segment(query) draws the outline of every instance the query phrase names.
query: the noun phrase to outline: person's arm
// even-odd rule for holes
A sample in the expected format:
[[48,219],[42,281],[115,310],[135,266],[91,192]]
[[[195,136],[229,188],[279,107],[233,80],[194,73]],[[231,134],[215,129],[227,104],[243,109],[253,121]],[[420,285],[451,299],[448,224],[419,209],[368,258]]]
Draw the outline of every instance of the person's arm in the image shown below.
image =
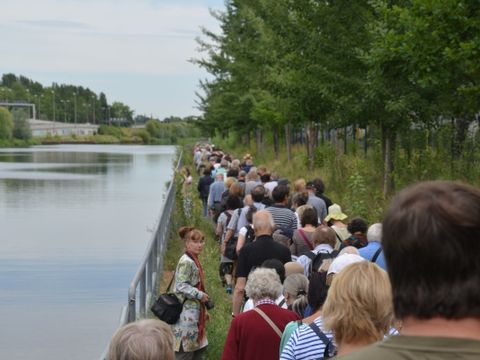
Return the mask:
[[236,281],[235,287],[233,295],[232,306],[232,311],[234,316],[238,315],[240,312],[241,307],[244,297],[244,291],[246,283],[246,278],[244,277],[238,277]]
[[193,268],[194,264],[192,264],[186,261],[181,261],[178,265],[176,270],[175,277],[175,290],[189,299],[195,299],[200,300],[204,302],[208,300],[208,295],[201,291],[191,284],[191,280],[193,276]]
[[236,251],[237,255],[241,252],[240,251],[244,245],[246,240],[246,231],[242,231],[246,229],[244,228],[242,228],[239,233],[236,247]]
[[297,343],[297,341],[298,327],[291,335],[283,349],[280,354],[280,360],[294,360],[296,359],[295,350]]
[[215,233],[217,233],[216,234],[218,238],[219,236],[220,240],[223,233],[223,220],[222,218],[223,214],[221,214],[218,219],[217,221],[217,225]]

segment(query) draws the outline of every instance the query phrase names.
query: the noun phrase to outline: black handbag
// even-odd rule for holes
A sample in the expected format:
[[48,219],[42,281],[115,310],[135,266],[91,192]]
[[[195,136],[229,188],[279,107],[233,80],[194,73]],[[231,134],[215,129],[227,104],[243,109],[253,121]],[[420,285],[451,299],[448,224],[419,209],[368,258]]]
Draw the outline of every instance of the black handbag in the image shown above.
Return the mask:
[[175,277],[175,273],[167,288],[167,292],[160,295],[151,307],[151,311],[161,320],[169,324],[175,324],[178,320],[183,309],[183,304],[174,293],[168,292],[171,286]]

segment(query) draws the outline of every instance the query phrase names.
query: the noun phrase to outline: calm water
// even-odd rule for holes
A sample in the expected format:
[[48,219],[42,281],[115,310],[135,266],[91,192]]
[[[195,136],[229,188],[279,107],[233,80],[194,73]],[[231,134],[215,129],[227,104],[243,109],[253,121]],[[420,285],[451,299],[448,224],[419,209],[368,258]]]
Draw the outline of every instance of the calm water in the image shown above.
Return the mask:
[[162,206],[167,182],[171,180],[175,148],[167,146],[144,147],[140,146],[45,146],[22,150],[0,148],[0,359],[98,359],[118,324],[121,308],[126,303],[128,286],[141,261]]

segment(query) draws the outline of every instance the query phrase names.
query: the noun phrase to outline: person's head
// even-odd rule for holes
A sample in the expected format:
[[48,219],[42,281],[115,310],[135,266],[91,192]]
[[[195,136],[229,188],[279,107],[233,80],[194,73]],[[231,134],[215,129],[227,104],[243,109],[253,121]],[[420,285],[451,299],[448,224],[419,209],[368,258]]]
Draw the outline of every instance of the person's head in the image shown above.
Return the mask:
[[253,217],[253,225],[255,232],[255,236],[266,235],[271,235],[275,226],[273,218],[270,212],[266,210],[260,210],[255,213]]
[[347,230],[352,234],[358,233],[365,234],[367,234],[366,233],[368,229],[368,224],[365,219],[364,219],[360,217],[356,217],[352,219],[351,219],[347,226]]
[[191,253],[195,255],[199,255],[203,249],[205,242],[205,237],[201,231],[193,227],[181,227],[179,230],[179,236],[184,240],[186,250]]
[[257,208],[254,206],[249,206],[248,210],[246,214],[246,219],[249,224],[252,224],[253,220],[253,215],[257,212]]
[[220,162],[220,166],[223,168],[227,169],[228,167],[228,160],[224,158],[224,160],[223,158]]
[[227,172],[227,177],[239,178],[238,177],[239,173],[239,169],[235,167],[230,168]]
[[341,207],[337,204],[332,204],[328,209],[328,215],[323,219],[327,222],[333,220],[341,221],[346,219],[347,215],[343,213]]
[[262,267],[254,269],[248,276],[248,279],[245,288],[246,293],[248,297],[252,299],[254,303],[262,299],[268,299],[275,300],[281,293],[282,289],[282,285],[279,277],[276,271],[274,269],[260,268]]
[[315,194],[316,190],[315,185],[313,182],[314,181],[310,181],[306,183],[306,188],[309,193],[311,193]]
[[312,181],[315,187],[317,196],[321,195],[323,194],[325,190],[325,186],[323,180],[319,178],[316,178]]
[[263,262],[261,266],[263,268],[265,268],[274,269],[278,275],[282,284],[283,284],[286,275],[285,268],[281,261],[277,259],[271,258],[273,259],[268,259]]
[[389,276],[392,284],[394,305],[397,318],[402,319],[409,316],[421,319],[429,319],[435,317],[450,319],[459,319],[469,317],[480,317],[480,304],[478,296],[480,292],[480,262],[478,258],[480,251],[480,189],[462,183],[454,182],[435,181],[416,184],[400,192],[393,200],[383,222],[382,246],[384,250]]
[[288,200],[289,190],[288,186],[282,185],[278,185],[273,189],[272,194],[272,198],[275,203],[284,203]]
[[346,246],[339,252],[338,256],[345,254],[352,254],[359,255],[359,252],[357,248],[353,246]]
[[307,296],[308,286],[309,282],[306,276],[302,274],[293,274],[288,276],[285,280],[283,284],[283,291],[286,303],[292,311],[296,312],[300,317],[303,317],[303,313],[308,303],[307,300]]
[[368,261],[364,261],[347,266],[335,277],[328,293],[322,312],[325,328],[333,331],[337,343],[340,348],[346,344],[368,344],[380,341],[389,330],[393,321],[393,315],[391,289],[387,273],[375,264]]
[[235,210],[242,207],[243,204],[242,203],[241,199],[237,196],[233,195],[229,195],[226,200],[225,207],[226,205],[226,210]]
[[304,274],[304,270],[303,266],[299,263],[295,261],[291,261],[284,264],[285,272],[285,276],[288,276],[292,274]]
[[328,291],[328,287],[326,284],[326,272],[312,272],[310,277],[307,295],[308,304],[312,307],[313,311],[319,310],[323,305],[327,297]]
[[161,320],[151,319],[146,319],[131,323],[120,328],[114,335],[111,341],[108,352],[108,360],[155,360],[160,359],[171,360],[175,360],[174,345],[174,336],[170,326]]
[[294,191],[298,193],[306,190],[306,183],[305,179],[301,178],[295,180],[293,186],[294,184]]
[[256,171],[257,170],[253,168],[251,169],[250,169],[246,176],[246,181],[257,181],[258,179],[258,175]]
[[336,234],[334,230],[329,227],[325,226],[320,226],[315,229],[315,230],[312,235],[311,239],[313,243],[317,246],[321,244],[325,244],[329,245],[333,248],[335,247],[336,243]]
[[381,242],[382,236],[382,224],[380,223],[374,223],[368,228],[367,235],[367,239],[369,242],[374,241]]
[[257,173],[260,177],[265,174],[267,173],[267,168],[264,166],[259,166],[257,169]]
[[303,206],[306,206],[308,201],[308,193],[307,191],[303,191],[305,192],[295,193],[292,197],[292,204],[293,208],[295,208],[298,214],[298,209]]
[[335,276],[348,266],[355,263],[367,261],[359,255],[356,249],[357,253],[351,254],[353,253],[346,253],[340,254],[333,260],[328,269],[327,274],[327,285],[331,284]]
[[223,181],[224,179],[224,174],[222,173],[217,173],[215,176],[215,180],[218,181]]
[[260,179],[263,184],[267,183],[271,181],[270,174],[266,173],[265,173],[261,175],[260,174]]
[[265,197],[265,187],[262,185],[257,185],[252,189],[251,194],[253,201],[259,203],[263,201]]
[[232,195],[239,196],[237,197],[243,198],[244,193],[244,189],[242,185],[239,182],[235,181],[229,188],[229,194]]
[[203,174],[205,176],[211,176],[211,172],[212,173],[210,168],[208,167],[204,169]]
[[318,217],[317,213],[315,209],[311,207],[309,207],[304,210],[301,216],[301,223],[302,227],[306,227],[304,226],[309,225],[316,227],[318,226]]
[[235,178],[231,177],[227,177],[225,181],[225,185],[229,190],[233,183],[234,184],[237,180]]
[[239,180],[244,181],[246,177],[247,173],[243,170],[241,170],[240,172],[239,170],[238,178]]

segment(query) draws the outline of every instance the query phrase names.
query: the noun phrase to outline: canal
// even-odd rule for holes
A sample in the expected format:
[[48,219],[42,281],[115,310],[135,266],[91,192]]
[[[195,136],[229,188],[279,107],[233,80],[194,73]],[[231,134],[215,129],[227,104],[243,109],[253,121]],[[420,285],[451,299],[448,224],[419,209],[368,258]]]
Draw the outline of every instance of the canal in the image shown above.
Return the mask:
[[96,359],[101,354],[118,324],[121,307],[126,304],[128,286],[141,260],[159,215],[167,185],[172,176],[175,148],[171,146],[129,146],[63,145],[59,146],[42,146],[25,149],[0,149],[0,317],[2,324],[0,331],[0,359]]

